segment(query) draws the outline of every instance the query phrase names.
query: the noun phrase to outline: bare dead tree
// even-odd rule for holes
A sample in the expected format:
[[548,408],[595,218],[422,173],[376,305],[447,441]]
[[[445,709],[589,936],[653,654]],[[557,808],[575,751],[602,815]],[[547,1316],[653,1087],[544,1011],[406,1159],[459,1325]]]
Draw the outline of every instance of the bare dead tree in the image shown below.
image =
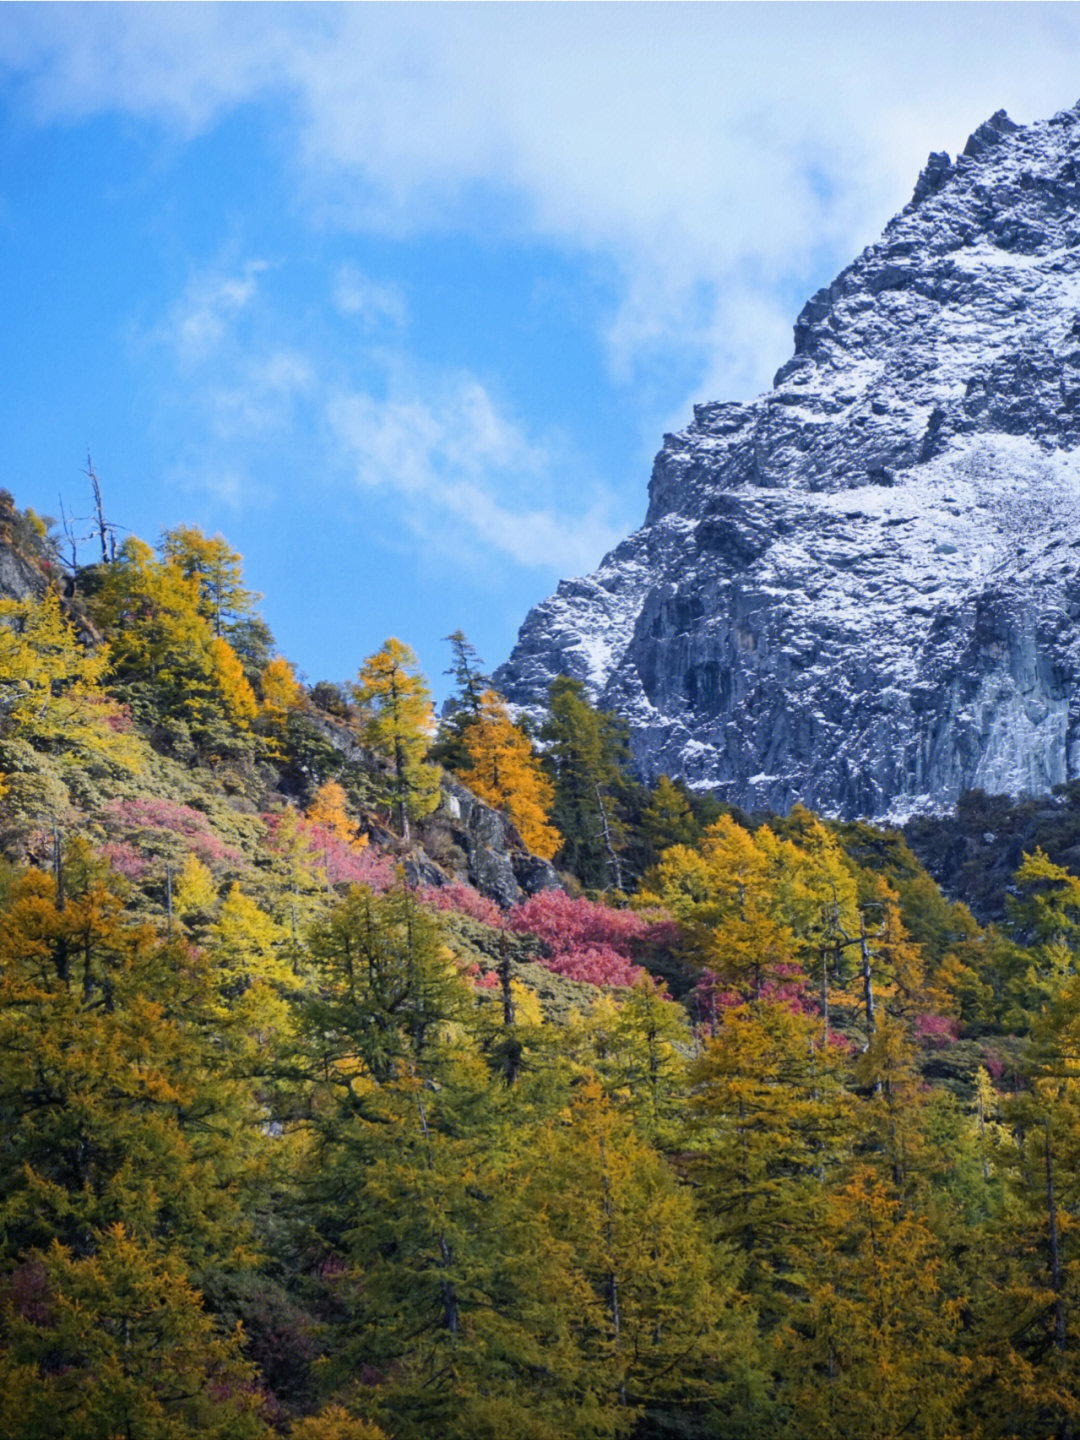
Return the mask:
[[66,542],[70,549],[70,559],[66,562],[73,577],[77,574],[78,568],[77,547],[79,539],[84,538],[75,536],[72,526],[72,518],[67,515],[62,495],[59,495],[59,501],[62,531]]
[[[108,543],[111,527],[107,525],[104,514],[100,483],[93,466],[89,449],[87,455],[87,468],[83,473],[87,475],[91,482],[93,492],[96,524],[97,532],[100,540],[102,563],[108,563],[110,557]],[[112,548],[115,559],[115,540],[113,536]]]

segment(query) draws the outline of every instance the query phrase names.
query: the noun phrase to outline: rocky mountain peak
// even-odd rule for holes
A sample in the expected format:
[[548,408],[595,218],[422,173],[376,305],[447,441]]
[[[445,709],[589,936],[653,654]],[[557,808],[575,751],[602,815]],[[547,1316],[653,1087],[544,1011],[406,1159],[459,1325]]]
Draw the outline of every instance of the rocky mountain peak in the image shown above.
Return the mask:
[[556,673],[582,678],[598,701],[628,718],[637,766],[644,775],[676,774],[744,805],[786,809],[798,799],[825,812],[883,818],[948,804],[965,788],[1033,794],[1080,773],[1080,352],[1080,107],[1023,128],[1000,110],[974,132],[960,157],[931,153],[910,202],[858,258],[808,301],[795,323],[794,352],[767,393],[752,402],[699,404],[687,429],[667,437],[653,467],[645,525],[606,557],[594,575],[565,583],[529,615],[499,681],[512,702],[536,707]]

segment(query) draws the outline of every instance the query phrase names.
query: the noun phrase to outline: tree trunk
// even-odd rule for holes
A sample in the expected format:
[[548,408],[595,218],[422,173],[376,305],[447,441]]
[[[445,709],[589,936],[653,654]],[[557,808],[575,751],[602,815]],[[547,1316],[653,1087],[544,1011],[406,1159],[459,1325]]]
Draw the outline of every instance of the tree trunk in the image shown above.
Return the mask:
[[93,467],[90,453],[88,450],[86,474],[91,481],[94,499],[96,522],[100,541],[102,563],[108,563],[109,559],[108,542],[108,527],[105,520],[100,484]]
[[613,843],[610,827],[599,784],[595,784],[594,788],[601,825],[601,835],[614,880],[614,888],[621,891],[623,887],[621,864]]
[[1050,1273],[1051,1286],[1054,1296],[1054,1346],[1060,1351],[1064,1350],[1066,1339],[1066,1319],[1063,1299],[1058,1226],[1054,1191],[1049,1121],[1045,1121],[1044,1142]]
[[[453,1281],[448,1276],[442,1281],[441,1292],[444,1328],[456,1337],[459,1331],[460,1317],[458,1299]],[[430,1136],[422,1103],[418,1100],[417,1107],[426,1148],[426,1165],[429,1171],[434,1169],[430,1152]],[[452,1262],[452,1252],[444,1233],[439,1233],[438,1240],[441,1265],[444,1271],[449,1270]]]
[[[618,1364],[621,1348],[621,1323],[618,1278],[614,1263],[615,1247],[614,1210],[606,1160],[606,1150],[602,1135],[599,1141],[604,1212],[606,1221],[606,1236],[611,1267],[606,1277],[606,1288],[612,1328],[614,1354]],[[625,1405],[627,1399],[625,1378],[620,1376],[618,1391],[619,1404]]]
[[875,1011],[872,978],[872,959],[864,916],[860,912],[860,933],[859,937],[861,964],[868,1035],[872,1035],[876,1027]]
[[829,996],[828,973],[828,962],[829,952],[826,948],[821,951],[822,969],[822,1009],[824,1033],[827,1042],[829,1031]]

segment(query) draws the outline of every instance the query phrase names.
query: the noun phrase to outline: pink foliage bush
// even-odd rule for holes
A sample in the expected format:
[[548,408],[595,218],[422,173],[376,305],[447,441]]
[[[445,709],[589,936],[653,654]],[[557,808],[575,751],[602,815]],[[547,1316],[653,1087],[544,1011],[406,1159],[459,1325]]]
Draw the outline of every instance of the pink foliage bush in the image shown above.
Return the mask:
[[152,867],[148,858],[133,846],[123,841],[110,841],[102,845],[99,853],[113,871],[133,881],[140,881]]
[[647,975],[645,969],[629,961],[610,946],[593,945],[581,947],[573,946],[562,949],[542,958],[542,963],[555,973],[571,979],[599,986],[631,987]]
[[561,890],[549,889],[540,892],[513,908],[508,915],[509,927],[517,933],[531,933],[555,949],[591,944],[608,945],[626,955],[631,944],[644,938],[649,928],[647,922],[633,912],[613,909],[585,898],[574,899]]
[[651,923],[633,912],[616,910],[584,898],[573,899],[561,890],[544,890],[515,907],[508,914],[506,923],[513,932],[535,935],[541,942],[545,951],[542,961],[549,969],[568,978],[602,986],[632,986],[648,973],[632,959],[637,950],[651,935]]
[[133,722],[131,709],[129,705],[123,704],[113,706],[105,717],[105,723],[114,733],[125,733],[131,730]]
[[303,820],[301,831],[312,859],[324,869],[328,883],[333,886],[340,884],[354,884],[366,886],[376,893],[382,893],[395,882],[395,865],[390,857],[369,847],[356,850],[330,830]]
[[923,1044],[931,1048],[943,1048],[957,1043],[959,1029],[958,1022],[955,1018],[929,1013],[916,1016],[914,1028],[916,1038]]
[[734,1008],[755,1000],[768,1004],[781,1005],[796,1014],[813,1015],[820,1013],[820,1007],[815,998],[809,991],[807,979],[800,967],[792,964],[780,964],[773,966],[771,975],[761,983],[760,991],[756,995],[746,986],[739,988],[724,986],[713,972],[706,970],[692,993],[697,1012],[702,1021],[724,1009]]
[[990,1077],[996,1082],[1002,1079],[1005,1071],[1005,1062],[1000,1054],[988,1047],[983,1048],[983,1063]]
[[140,797],[135,799],[111,801],[105,808],[105,822],[112,827],[137,830],[152,835],[168,835],[183,840],[202,862],[211,865],[240,865],[244,858],[240,852],[224,843],[211,827],[205,815],[190,807],[159,797]]
[[417,898],[424,904],[438,911],[458,913],[470,917],[494,928],[502,928],[504,923],[503,913],[495,902],[483,896],[471,886],[459,881],[440,887],[424,887],[417,891]]
[[[299,817],[297,835],[304,857],[311,865],[323,871],[329,885],[353,884],[366,886],[376,893],[382,893],[394,884],[395,868],[392,858],[370,847],[355,849],[329,829]],[[281,854],[281,844],[279,836],[281,815],[268,813],[261,817],[267,828],[270,850]]]

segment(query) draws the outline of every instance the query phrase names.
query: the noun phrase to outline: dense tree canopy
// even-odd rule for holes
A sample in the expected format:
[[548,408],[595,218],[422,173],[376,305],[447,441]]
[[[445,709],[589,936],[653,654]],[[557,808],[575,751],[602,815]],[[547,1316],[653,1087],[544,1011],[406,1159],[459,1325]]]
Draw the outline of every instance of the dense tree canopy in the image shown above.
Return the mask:
[[[465,882],[466,856],[437,801],[430,700],[411,651],[394,639],[364,663],[351,696],[318,706],[284,659],[259,652],[237,554],[183,526],[167,534],[161,557],[132,539],[63,598],[42,578],[41,596],[0,602],[0,1304],[0,1432],[17,1440],[183,1440],[194,1435],[311,1440],[757,1440],[758,1436],[1063,1440],[1080,1429],[1080,965],[1080,883],[1062,858],[1031,848],[991,929],[942,894],[896,834],[793,812],[754,822],[663,777],[650,789],[626,779],[620,728],[567,679],[554,685],[538,762],[458,634],[462,774],[542,855],[553,849],[552,806],[565,888],[535,859],[520,868],[543,888],[504,908]],[[0,512],[0,539],[47,559],[46,526]]]

